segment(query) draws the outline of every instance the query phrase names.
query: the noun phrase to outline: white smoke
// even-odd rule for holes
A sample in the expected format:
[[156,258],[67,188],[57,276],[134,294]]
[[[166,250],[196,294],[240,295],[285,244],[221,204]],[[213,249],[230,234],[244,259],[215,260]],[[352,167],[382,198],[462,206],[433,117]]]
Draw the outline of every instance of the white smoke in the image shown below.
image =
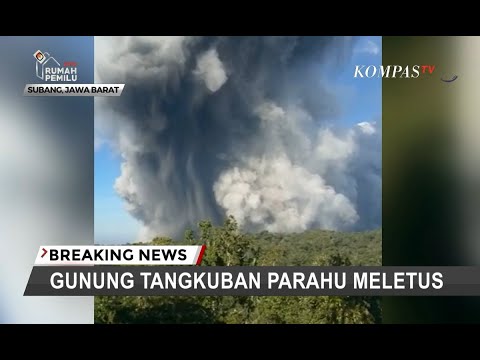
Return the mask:
[[347,129],[327,123],[324,119],[337,115],[335,96],[317,76],[323,61],[334,59],[340,63],[352,44],[351,38],[295,37],[190,37],[125,38],[113,39],[96,37],[96,82],[125,83],[126,87],[121,98],[96,98],[96,127],[109,144],[116,148],[123,158],[122,171],[115,184],[116,191],[126,202],[128,211],[145,226],[141,231],[147,239],[159,234],[177,237],[200,220],[209,219],[219,223],[225,215],[233,215],[246,229],[291,232],[315,227],[329,229],[361,229],[378,227],[381,223],[381,124],[366,121]]
[[342,194],[337,193],[333,187],[326,184],[324,179],[317,174],[313,174],[301,166],[293,164],[285,153],[274,157],[250,158],[242,168],[235,167],[224,172],[214,186],[215,195],[220,205],[225,208],[228,215],[233,215],[241,225],[251,225],[264,228],[269,231],[276,232],[289,232],[302,231],[314,225],[327,229],[334,229],[354,224],[358,219],[358,215],[351,201]]
[[218,57],[218,52],[214,49],[210,49],[198,57],[197,66],[193,73],[204,81],[206,86],[209,90],[213,92],[218,91],[227,80],[227,76],[223,64]]
[[[226,170],[220,176],[214,186],[214,191],[217,202],[225,209],[228,215],[233,215],[241,225],[276,232],[298,232],[313,227],[328,229],[339,229],[352,228],[360,219],[356,204],[358,200],[357,193],[358,183],[352,167],[362,154],[362,140],[376,145],[378,153],[380,141],[374,123],[363,122],[342,134],[335,134],[331,128],[320,128],[312,142],[310,134],[301,128],[313,126],[313,119],[300,109],[294,108],[286,110],[275,104],[269,102],[262,104],[256,111],[263,123],[265,134],[264,140],[269,144],[261,157],[249,156],[242,158],[240,164]],[[381,157],[367,154],[361,159],[367,164],[373,162],[380,166]],[[373,176],[374,186],[379,187],[380,175]],[[365,165],[365,173],[369,171]]]
[[160,36],[156,37],[144,36],[127,36],[125,37],[95,37],[95,55],[97,59],[107,60],[107,66],[96,66],[96,72],[95,77],[104,79],[114,77],[124,82],[127,76],[129,81],[129,86],[135,86],[134,80],[139,82],[150,81],[154,81],[163,85],[162,90],[167,92],[169,87],[174,87],[185,71],[185,64],[189,55],[188,46],[196,41],[196,37],[180,36]]

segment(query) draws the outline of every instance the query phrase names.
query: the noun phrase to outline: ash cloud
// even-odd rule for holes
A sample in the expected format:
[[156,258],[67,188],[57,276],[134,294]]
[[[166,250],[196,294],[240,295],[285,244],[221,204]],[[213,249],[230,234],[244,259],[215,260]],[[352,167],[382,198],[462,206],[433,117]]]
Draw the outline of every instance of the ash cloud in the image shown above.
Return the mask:
[[96,82],[127,84],[120,98],[96,98],[96,128],[120,153],[123,160],[121,174],[115,184],[116,191],[126,202],[128,211],[144,225],[143,237],[161,234],[179,237],[185,229],[206,218],[219,221],[227,214],[234,215],[242,226],[250,230],[299,231],[314,227],[343,230],[372,228],[380,225],[381,177],[381,130],[379,124],[364,122],[350,129],[339,129],[329,121],[339,113],[335,95],[321,80],[322,71],[329,66],[340,67],[351,54],[352,38],[320,37],[134,37],[112,38],[96,37]]
[[204,53],[199,56],[197,62],[197,67],[194,71],[194,75],[195,74],[205,82],[205,86],[211,91],[214,92],[220,89],[221,86],[226,82],[227,78],[223,65],[223,63],[219,60],[217,51],[215,49],[211,49]]

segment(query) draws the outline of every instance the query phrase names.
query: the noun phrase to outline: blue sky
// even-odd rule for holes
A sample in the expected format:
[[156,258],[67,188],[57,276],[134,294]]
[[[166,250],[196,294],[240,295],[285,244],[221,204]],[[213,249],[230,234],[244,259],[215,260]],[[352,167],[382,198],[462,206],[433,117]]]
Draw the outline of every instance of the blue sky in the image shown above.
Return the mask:
[[140,225],[125,209],[123,201],[117,194],[114,189],[114,184],[115,180],[120,174],[120,168],[121,160],[118,154],[114,153],[107,145],[103,145],[95,151],[94,184],[94,199],[95,243],[108,244],[121,244],[131,242],[136,239]]
[[[348,126],[365,121],[381,121],[381,78],[353,78],[355,65],[381,65],[381,37],[358,37],[351,60],[340,73],[331,73],[330,77],[326,79],[337,95],[337,100],[341,110],[340,119],[336,119],[343,125]],[[134,241],[137,237],[141,225],[126,211],[124,203],[116,193],[113,186],[116,178],[120,175],[121,158],[105,144],[95,150],[94,196],[95,242],[99,244],[120,244]]]
[[382,58],[381,45],[381,37],[359,37],[353,51],[353,55],[349,65],[345,67],[345,70],[331,79],[333,85],[337,90],[337,97],[341,110],[340,122],[350,125],[365,121],[381,121],[381,97],[382,89],[381,78],[354,78],[353,76],[355,65],[381,65]]

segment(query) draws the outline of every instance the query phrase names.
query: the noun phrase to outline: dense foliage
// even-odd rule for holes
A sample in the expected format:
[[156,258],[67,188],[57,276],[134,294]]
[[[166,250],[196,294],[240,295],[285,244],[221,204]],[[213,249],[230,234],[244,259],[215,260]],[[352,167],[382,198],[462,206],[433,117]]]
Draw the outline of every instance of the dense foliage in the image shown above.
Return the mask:
[[[381,321],[380,300],[376,297],[315,297],[309,296],[263,297],[245,296],[205,297],[181,296],[144,297],[118,296],[114,297],[98,296],[95,300],[95,323],[330,323],[377,323]],[[207,248],[201,266],[266,265],[328,265],[337,266],[360,265],[381,265],[381,230],[354,233],[314,230],[292,234],[275,234],[264,232],[257,234],[246,234],[239,231],[236,221],[230,216],[222,226],[213,226],[208,220],[199,223],[197,232],[190,230],[185,233],[185,238],[178,244],[206,244]],[[172,239],[158,236],[148,244],[158,245],[175,243]]]

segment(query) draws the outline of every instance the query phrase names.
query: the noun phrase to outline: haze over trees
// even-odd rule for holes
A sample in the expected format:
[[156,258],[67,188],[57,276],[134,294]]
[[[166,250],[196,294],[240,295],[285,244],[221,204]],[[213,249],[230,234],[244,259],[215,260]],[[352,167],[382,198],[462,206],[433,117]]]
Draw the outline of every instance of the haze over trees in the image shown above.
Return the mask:
[[[354,323],[381,323],[380,299],[376,297],[302,296],[269,297],[243,296],[160,296],[156,297],[130,296],[96,296],[95,301],[95,323],[280,323],[316,323],[331,324]],[[243,233],[233,217],[228,217],[222,226],[215,226],[209,221],[200,221],[197,231],[187,230],[182,241],[175,241],[167,237],[156,237],[150,242],[141,245],[196,244],[206,244],[207,248],[201,266],[238,266],[325,265],[338,266],[361,265],[381,265],[381,230],[353,233],[318,230],[311,230],[300,233],[288,234],[279,234],[264,232],[255,234]]]

